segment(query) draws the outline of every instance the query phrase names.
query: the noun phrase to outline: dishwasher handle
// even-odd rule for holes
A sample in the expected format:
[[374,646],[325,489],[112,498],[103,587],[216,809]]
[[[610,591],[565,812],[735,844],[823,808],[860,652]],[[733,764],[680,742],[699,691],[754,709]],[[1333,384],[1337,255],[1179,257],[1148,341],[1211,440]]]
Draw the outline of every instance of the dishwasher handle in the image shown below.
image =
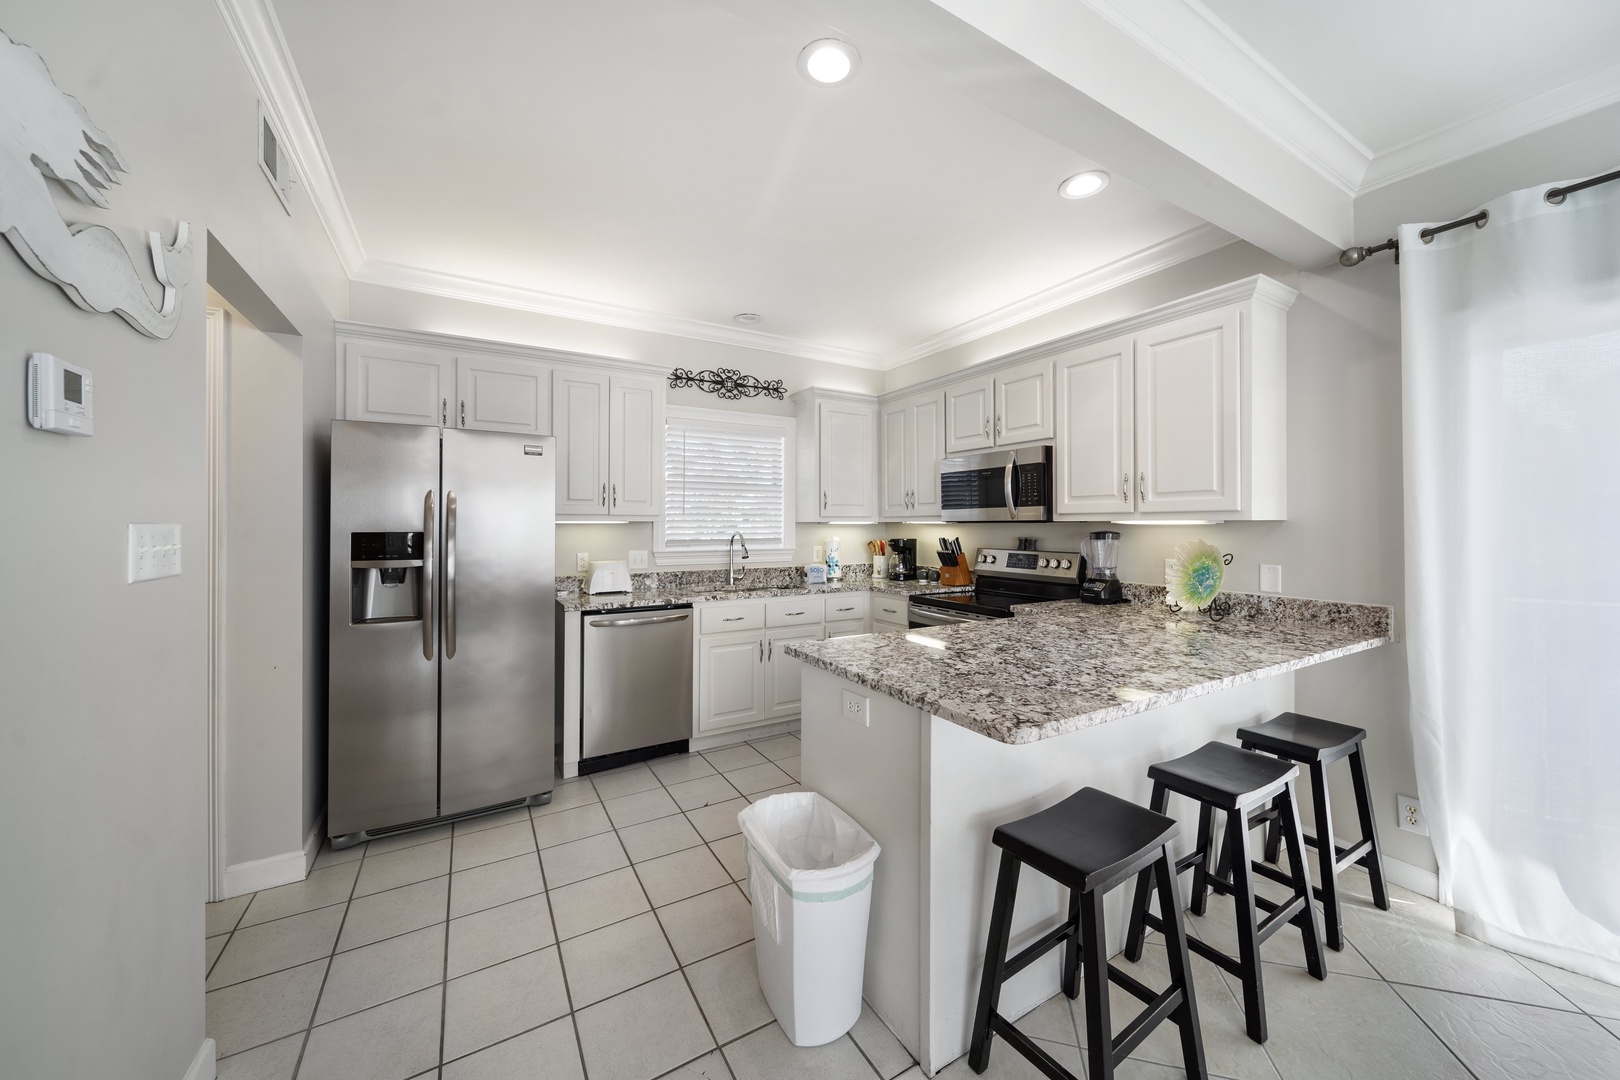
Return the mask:
[[690,612],[642,618],[616,618],[593,620],[588,624],[593,627],[618,627],[651,625],[683,621],[692,617]]

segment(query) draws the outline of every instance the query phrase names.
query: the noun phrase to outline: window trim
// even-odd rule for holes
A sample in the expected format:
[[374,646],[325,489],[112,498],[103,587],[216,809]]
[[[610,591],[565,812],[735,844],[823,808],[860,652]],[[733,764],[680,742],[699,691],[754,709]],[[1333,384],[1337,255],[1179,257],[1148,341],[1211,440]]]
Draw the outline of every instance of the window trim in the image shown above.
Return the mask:
[[[667,449],[669,425],[679,422],[698,423],[737,429],[765,430],[784,439],[783,546],[768,548],[750,545],[749,566],[786,566],[795,564],[797,555],[796,536],[796,422],[794,417],[763,413],[738,413],[722,410],[670,405],[666,411],[666,424],[661,443],[660,463]],[[654,524],[653,555],[656,565],[669,567],[726,565],[725,547],[696,549],[688,547],[667,548],[665,531],[668,491]]]

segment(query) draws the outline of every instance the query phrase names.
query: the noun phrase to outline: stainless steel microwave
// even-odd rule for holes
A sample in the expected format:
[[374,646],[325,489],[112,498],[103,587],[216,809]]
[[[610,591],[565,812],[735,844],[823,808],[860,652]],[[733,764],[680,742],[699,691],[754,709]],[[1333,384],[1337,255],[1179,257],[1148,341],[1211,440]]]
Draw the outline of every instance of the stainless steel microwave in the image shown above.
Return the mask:
[[1052,444],[1042,444],[977,455],[943,459],[941,463],[941,488],[944,520],[962,522],[1052,521]]

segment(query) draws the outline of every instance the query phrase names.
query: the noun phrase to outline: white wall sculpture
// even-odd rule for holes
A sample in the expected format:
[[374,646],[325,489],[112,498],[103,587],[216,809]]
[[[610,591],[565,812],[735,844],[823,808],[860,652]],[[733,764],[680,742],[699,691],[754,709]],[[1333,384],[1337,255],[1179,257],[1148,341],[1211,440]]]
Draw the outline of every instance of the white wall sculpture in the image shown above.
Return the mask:
[[82,105],[55,85],[42,59],[33,49],[15,42],[0,31],[0,229],[32,270],[60,286],[80,308],[104,313],[116,312],[144,335],[168,339],[178,322],[180,294],[191,279],[192,251],[189,223],[179,221],[173,246],[165,246],[158,231],[148,233],[154,274],[162,290],[162,300],[154,304],[128,251],[113,231],[100,225],[66,223],[54,205],[45,177],[60,181],[75,197],[99,207],[110,207],[104,192],[119,182],[114,173],[129,171],[112,140],[92,122]]

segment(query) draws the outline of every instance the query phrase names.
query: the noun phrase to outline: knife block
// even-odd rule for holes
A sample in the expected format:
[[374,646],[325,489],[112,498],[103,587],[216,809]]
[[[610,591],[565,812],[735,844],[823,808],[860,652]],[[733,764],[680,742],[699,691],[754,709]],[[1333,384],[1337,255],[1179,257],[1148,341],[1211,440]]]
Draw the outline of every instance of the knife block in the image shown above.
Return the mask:
[[972,571],[966,566],[942,566],[940,568],[940,584],[946,586],[973,586]]

